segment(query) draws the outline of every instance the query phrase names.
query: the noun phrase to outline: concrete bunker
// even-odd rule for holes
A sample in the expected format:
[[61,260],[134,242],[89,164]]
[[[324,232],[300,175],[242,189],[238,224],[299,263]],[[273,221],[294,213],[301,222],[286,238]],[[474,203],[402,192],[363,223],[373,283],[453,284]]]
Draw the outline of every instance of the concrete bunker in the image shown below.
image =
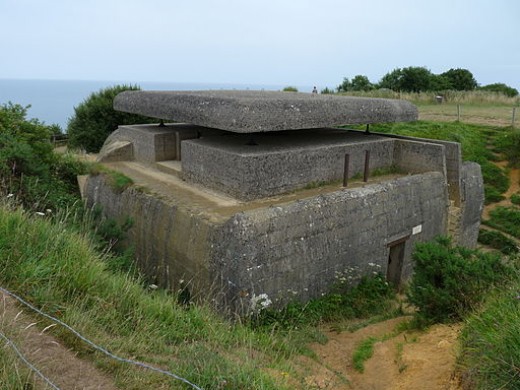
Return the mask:
[[[462,164],[460,146],[456,143],[333,128],[337,125],[416,120],[418,111],[412,104],[402,101],[277,92],[229,91],[169,92],[136,91],[119,94],[114,103],[116,109],[178,122],[164,125],[121,126],[107,140],[99,156],[100,161],[132,178],[136,184],[120,194],[112,190],[102,175],[89,177],[83,192],[89,205],[100,204],[108,216],[116,218],[131,216],[136,222],[130,233],[130,241],[135,244],[138,265],[153,282],[172,289],[188,288],[193,297],[210,298],[232,310],[247,310],[260,294],[266,294],[271,301],[281,305],[296,298],[303,301],[327,292],[338,276],[343,275],[354,283],[363,275],[380,272],[397,287],[411,272],[411,252],[416,242],[430,240],[438,235],[451,234],[459,244],[472,247],[476,244],[483,201],[482,177],[477,163]],[[366,180],[352,180],[367,175]],[[345,174],[349,185],[344,188]]]

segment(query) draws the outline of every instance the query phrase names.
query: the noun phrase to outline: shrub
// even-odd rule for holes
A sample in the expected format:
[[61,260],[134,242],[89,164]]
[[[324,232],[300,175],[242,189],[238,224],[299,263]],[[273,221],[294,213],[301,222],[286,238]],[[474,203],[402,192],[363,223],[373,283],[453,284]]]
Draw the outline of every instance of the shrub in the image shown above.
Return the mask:
[[113,101],[116,95],[124,91],[133,90],[139,90],[140,88],[136,86],[118,85],[113,87],[104,89],[96,93],[91,94],[86,100],[74,108],[75,113],[68,123],[67,131],[69,136],[69,145],[73,147],[85,149],[88,152],[98,152],[106,139],[119,125],[145,123],[152,123],[157,121],[155,120],[138,115],[120,112],[113,109]]
[[54,154],[50,139],[55,130],[55,126],[47,126],[35,119],[26,119],[28,107],[24,107],[11,103],[0,106],[0,183],[2,191],[16,194],[19,202],[28,208],[41,210],[50,209],[54,210],[71,206],[79,200],[79,192],[76,180],[77,175],[86,171],[86,165],[70,157]]
[[491,84],[483,86],[479,88],[481,90],[495,92],[501,93],[509,97],[514,97],[519,95],[519,94],[518,90],[503,83],[493,83],[495,84]]
[[284,87],[282,91],[285,92],[298,92],[298,89],[295,87],[291,86],[288,86]]
[[412,256],[415,264],[414,273],[407,296],[410,302],[418,308],[416,315],[419,324],[426,324],[456,320],[460,320],[480,303],[484,295],[491,287],[495,283],[502,281],[509,272],[509,268],[502,263],[499,255],[458,247],[453,247],[449,239],[441,236],[435,242],[418,243]]

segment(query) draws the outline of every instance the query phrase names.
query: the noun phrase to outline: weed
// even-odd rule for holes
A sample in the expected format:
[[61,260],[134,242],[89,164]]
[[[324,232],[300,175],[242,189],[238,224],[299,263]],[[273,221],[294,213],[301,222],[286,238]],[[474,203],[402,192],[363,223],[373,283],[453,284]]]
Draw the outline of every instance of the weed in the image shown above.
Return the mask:
[[108,180],[107,181],[108,185],[117,193],[121,193],[125,191],[129,187],[133,184],[133,180],[127,176],[119,172],[108,170],[107,175]]
[[515,193],[517,194],[512,194],[510,198],[512,204],[514,204],[520,206],[520,193]]

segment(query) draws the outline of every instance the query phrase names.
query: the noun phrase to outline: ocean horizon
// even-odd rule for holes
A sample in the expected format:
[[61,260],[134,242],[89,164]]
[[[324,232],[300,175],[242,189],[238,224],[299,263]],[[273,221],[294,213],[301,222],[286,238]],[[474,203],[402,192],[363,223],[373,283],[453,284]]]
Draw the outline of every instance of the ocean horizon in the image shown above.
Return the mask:
[[[31,106],[28,111],[28,118],[35,118],[48,125],[58,124],[65,133],[69,118],[74,114],[74,108],[94,93],[102,89],[121,84],[132,85],[137,85],[144,90],[233,90],[237,89],[246,90],[281,90],[288,85],[275,85],[219,83],[157,82],[137,81],[139,82],[117,81],[65,80],[13,79],[0,79],[0,104],[6,104],[10,102],[24,106]],[[308,92],[312,91],[312,86],[295,86],[302,92]]]

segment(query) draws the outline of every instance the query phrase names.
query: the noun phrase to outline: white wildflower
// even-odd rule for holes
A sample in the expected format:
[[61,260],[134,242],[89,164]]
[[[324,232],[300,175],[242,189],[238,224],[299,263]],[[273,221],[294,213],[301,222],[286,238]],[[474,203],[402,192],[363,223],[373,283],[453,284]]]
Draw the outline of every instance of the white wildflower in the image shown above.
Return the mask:
[[14,196],[14,194],[13,193],[9,193],[7,196],[7,198],[10,198]]
[[41,216],[45,216],[45,213],[41,212],[35,212],[36,215]]
[[271,299],[269,298],[267,294],[263,293],[258,295],[254,294],[252,295],[250,303],[251,312],[254,313],[258,313],[263,310],[269,307],[272,303]]

